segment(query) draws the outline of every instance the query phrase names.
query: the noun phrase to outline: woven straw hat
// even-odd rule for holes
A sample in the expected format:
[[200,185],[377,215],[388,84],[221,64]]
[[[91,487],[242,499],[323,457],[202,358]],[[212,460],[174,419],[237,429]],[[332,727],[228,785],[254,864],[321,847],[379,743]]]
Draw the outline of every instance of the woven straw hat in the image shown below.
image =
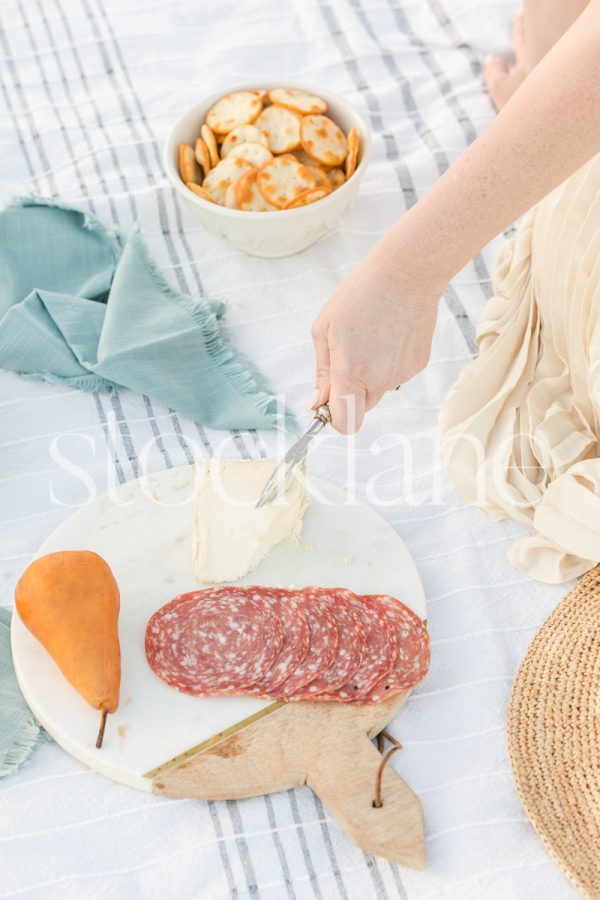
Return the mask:
[[600,899],[600,565],[581,578],[574,589],[562,600],[535,637],[519,670],[511,694],[508,716],[509,753],[519,795],[534,828],[558,865],[584,897]]

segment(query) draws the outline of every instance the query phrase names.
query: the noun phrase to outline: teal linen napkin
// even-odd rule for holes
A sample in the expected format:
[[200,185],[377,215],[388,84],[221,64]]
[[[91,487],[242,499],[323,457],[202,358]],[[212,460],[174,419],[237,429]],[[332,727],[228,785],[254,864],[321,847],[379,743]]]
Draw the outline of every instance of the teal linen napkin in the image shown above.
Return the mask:
[[28,760],[43,737],[49,737],[28,707],[22,695],[15,676],[12,660],[10,637],[11,613],[6,609],[0,609],[0,779],[15,771]]
[[219,322],[223,306],[178,292],[168,285],[150,258],[138,230],[126,238],[116,229],[108,230],[91,215],[41,197],[19,198],[0,212],[0,367],[34,378],[63,383],[90,391],[110,391],[119,385],[145,394],[186,416],[213,428],[296,428],[292,415],[281,408],[257,371],[224,337]]

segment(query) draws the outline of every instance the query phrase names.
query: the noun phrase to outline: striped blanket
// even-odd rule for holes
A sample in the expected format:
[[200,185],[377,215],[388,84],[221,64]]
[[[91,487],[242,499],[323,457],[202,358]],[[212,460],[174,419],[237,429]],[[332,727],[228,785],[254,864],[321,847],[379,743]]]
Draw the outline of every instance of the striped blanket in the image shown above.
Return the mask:
[[[1,12],[0,198],[32,192],[58,197],[128,231],[137,220],[153,255],[174,287],[225,301],[231,340],[259,366],[301,420],[314,383],[310,323],[328,294],[394,219],[413,204],[490,121],[494,113],[481,83],[481,62],[489,52],[508,52],[513,2],[452,0],[233,0],[201,4],[190,0],[4,0]],[[506,752],[504,710],[516,668],[537,628],[565,590],[530,582],[508,566],[504,551],[522,531],[514,522],[497,523],[462,503],[443,474],[436,419],[443,396],[473,352],[477,316],[491,290],[490,270],[502,236],[456,276],[441,305],[430,366],[397,394],[387,396],[351,443],[355,465],[347,467],[346,438],[330,433],[310,462],[313,472],[369,497],[402,536],[420,567],[428,598],[433,657],[431,673],[390,727],[404,746],[392,763],[420,796],[426,817],[428,869],[417,873],[365,855],[346,838],[308,788],[240,802],[202,803],[140,794],[90,771],[52,743],[44,744],[29,764],[0,785],[0,897],[64,898],[264,898],[371,898],[529,900],[535,897],[570,898],[574,893],[546,855],[523,813],[513,785]],[[162,142],[175,118],[201,96],[247,79],[276,82],[286,76],[341,92],[362,111],[374,135],[374,155],[356,204],[336,231],[299,256],[271,261],[245,257],[202,229],[165,181],[160,156]],[[0,606],[12,607],[15,580],[45,537],[93,492],[150,470],[190,463],[200,455],[263,456],[276,452],[275,434],[208,431],[138,394],[90,395],[0,372]]]

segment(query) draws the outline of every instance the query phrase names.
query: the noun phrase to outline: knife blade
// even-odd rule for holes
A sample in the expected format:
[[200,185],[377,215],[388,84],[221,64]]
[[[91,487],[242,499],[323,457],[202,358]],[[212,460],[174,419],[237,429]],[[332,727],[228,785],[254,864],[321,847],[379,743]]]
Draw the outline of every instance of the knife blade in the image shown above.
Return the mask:
[[305,460],[310,442],[332,420],[328,405],[324,403],[317,408],[313,421],[304,433],[287,451],[266,481],[256,504],[254,508],[260,508],[272,502],[279,494],[283,495],[289,479],[294,468]]

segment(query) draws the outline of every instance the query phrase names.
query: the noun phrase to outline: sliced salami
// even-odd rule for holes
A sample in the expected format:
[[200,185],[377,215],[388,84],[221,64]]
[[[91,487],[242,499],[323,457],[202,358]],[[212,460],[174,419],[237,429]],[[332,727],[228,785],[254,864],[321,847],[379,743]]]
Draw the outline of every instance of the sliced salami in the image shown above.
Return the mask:
[[281,620],[283,632],[283,641],[280,651],[271,668],[263,678],[255,684],[245,689],[245,693],[252,694],[267,695],[284,682],[290,675],[306,658],[309,650],[310,640],[310,631],[307,617],[298,598],[291,591],[271,589],[261,589],[261,593],[266,601],[274,605],[275,609]]
[[287,699],[297,693],[302,688],[320,675],[333,661],[336,655],[338,646],[338,632],[335,621],[326,604],[322,602],[317,590],[310,588],[296,594],[300,601],[301,606],[307,618],[310,634],[310,642],[307,656],[296,668],[287,679],[271,694],[279,699]]
[[369,596],[359,596],[347,591],[345,595],[363,626],[365,634],[364,656],[358,668],[347,682],[337,690],[318,695],[318,700],[334,700],[340,702],[355,702],[364,703],[371,690],[387,675],[395,664],[398,654],[398,641],[395,628],[379,604]]
[[330,693],[345,685],[358,669],[363,659],[366,642],[365,630],[359,617],[347,597],[348,591],[344,589],[321,589],[316,592],[333,617],[338,631],[338,642],[337,653],[331,664],[316,678],[293,695],[285,698],[289,700],[308,700],[322,693]]
[[150,666],[156,674],[169,684],[181,691],[196,695],[243,693],[245,687],[263,678],[278,655],[283,641],[281,621],[270,604],[263,602],[257,589],[224,587],[181,595],[162,607],[151,617],[146,628],[145,649]]
[[411,689],[425,676],[429,667],[430,657],[430,644],[427,630],[421,619],[400,601],[387,595],[376,595],[373,599],[377,601],[395,628],[398,640],[398,653],[395,665],[385,677],[375,685],[361,702],[366,703],[377,703],[383,701],[392,694]]

